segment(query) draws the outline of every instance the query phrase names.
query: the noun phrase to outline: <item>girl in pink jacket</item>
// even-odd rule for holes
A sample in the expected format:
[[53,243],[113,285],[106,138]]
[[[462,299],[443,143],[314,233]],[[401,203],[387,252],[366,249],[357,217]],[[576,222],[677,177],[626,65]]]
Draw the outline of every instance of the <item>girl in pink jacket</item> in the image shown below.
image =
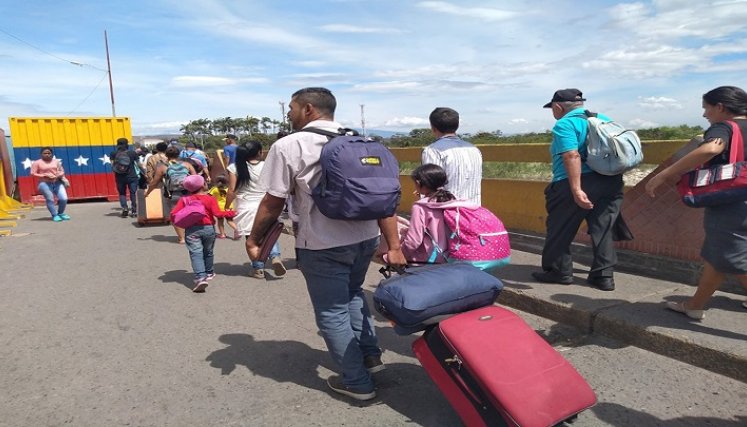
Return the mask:
[[422,198],[413,204],[408,228],[401,243],[402,251],[409,263],[446,263],[446,258],[444,254],[448,246],[448,230],[444,221],[443,210],[446,206],[465,205],[470,205],[469,203],[455,200],[455,196],[443,188],[447,182],[447,177],[443,168],[434,164],[424,164],[415,169],[411,175],[415,185],[415,190]]

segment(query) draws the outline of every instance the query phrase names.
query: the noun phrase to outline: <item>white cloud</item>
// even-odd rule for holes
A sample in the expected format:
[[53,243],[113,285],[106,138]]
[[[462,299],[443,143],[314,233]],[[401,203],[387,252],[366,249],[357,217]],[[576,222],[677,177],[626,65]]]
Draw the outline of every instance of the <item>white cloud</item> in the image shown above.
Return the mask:
[[361,25],[339,24],[330,24],[319,27],[322,31],[334,33],[357,33],[372,34],[376,33],[383,34],[396,34],[403,33],[402,30],[395,28],[371,27]]
[[[747,18],[747,1],[742,0],[730,1],[717,0],[695,2],[687,0],[659,0],[652,2],[650,6],[639,2],[633,3],[625,3],[612,7],[609,12],[613,25],[632,31],[651,39],[694,37],[718,38],[744,31],[744,23]],[[712,26],[708,23],[719,23]]]
[[512,125],[527,124],[530,122],[526,119],[522,118],[516,118],[508,120],[508,123]]
[[417,117],[406,116],[404,117],[397,117],[387,120],[384,125],[385,127],[396,128],[406,128],[425,127],[429,127],[430,123],[428,119],[421,118]]
[[176,87],[206,87],[229,86],[240,84],[257,84],[266,83],[268,79],[262,78],[233,78],[210,76],[177,76],[172,78],[171,82]]
[[666,110],[677,109],[679,110],[684,108],[682,104],[675,99],[666,97],[639,97],[639,101],[638,105],[645,109],[658,110]]
[[419,82],[399,81],[390,81],[388,82],[383,82],[361,83],[352,85],[352,90],[363,92],[367,91],[374,92],[385,92],[401,90],[409,90],[416,89],[423,86]]
[[453,15],[479,19],[490,22],[507,20],[517,16],[517,13],[500,9],[480,7],[466,7],[442,1],[423,1],[418,3],[418,6],[424,8],[437,12]]
[[653,128],[661,126],[660,124],[644,119],[637,118],[629,121],[629,124],[631,128],[636,129]]

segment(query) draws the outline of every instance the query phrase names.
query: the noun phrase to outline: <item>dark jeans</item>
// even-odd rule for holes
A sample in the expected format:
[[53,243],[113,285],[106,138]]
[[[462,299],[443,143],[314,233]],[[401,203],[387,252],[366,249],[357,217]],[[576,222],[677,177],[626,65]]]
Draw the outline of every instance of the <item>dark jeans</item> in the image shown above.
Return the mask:
[[367,270],[375,250],[378,246],[378,237],[351,245],[321,250],[297,249],[297,258],[299,267],[305,279],[315,314],[317,324],[333,359],[342,369],[343,384],[367,392],[373,390],[374,384],[363,362],[365,356],[381,354],[374,328],[374,324],[362,288]]
[[131,207],[132,211],[136,211],[137,207],[137,197],[136,193],[138,188],[138,178],[129,178],[126,176],[116,176],[115,180],[119,197],[119,202],[122,209],[127,209],[127,200],[126,193],[129,188],[130,195]]
[[581,175],[582,188],[595,207],[590,210],[583,209],[576,204],[570,190],[568,179],[550,183],[545,190],[547,216],[546,227],[547,233],[542,255],[542,268],[546,271],[556,271],[564,275],[573,275],[572,260],[570,248],[581,224],[585,219],[592,242],[593,260],[589,277],[612,277],[617,258],[613,242],[613,230],[618,217],[623,200],[623,175],[607,176],[592,172]]

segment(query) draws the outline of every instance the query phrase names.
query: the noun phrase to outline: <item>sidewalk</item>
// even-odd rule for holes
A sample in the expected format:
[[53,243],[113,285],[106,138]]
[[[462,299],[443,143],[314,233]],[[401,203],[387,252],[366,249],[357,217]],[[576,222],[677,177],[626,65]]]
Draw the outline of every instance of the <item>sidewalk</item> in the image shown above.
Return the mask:
[[[747,296],[718,291],[712,299],[704,320],[697,321],[665,308],[663,301],[680,301],[692,295],[695,289],[692,285],[621,272],[615,272],[616,290],[611,292],[599,291],[585,283],[588,267],[580,264],[574,264],[574,283],[569,285],[538,283],[531,276],[531,272],[539,269],[541,258],[539,254],[513,249],[511,266],[494,273],[504,281],[505,288],[498,299],[498,303],[573,326],[585,333],[602,335],[742,381],[747,383],[747,310],[740,304]],[[646,254],[639,254],[640,260],[628,257],[626,261],[644,263]]]

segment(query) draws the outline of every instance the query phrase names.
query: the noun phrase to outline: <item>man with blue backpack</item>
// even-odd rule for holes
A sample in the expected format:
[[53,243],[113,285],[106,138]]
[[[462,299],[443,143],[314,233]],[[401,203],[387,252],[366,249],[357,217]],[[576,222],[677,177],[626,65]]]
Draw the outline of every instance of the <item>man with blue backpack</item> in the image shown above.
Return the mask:
[[[283,210],[286,199],[293,194],[293,210],[298,219],[296,250],[298,265],[306,281],[317,324],[335,363],[340,367],[342,374],[330,376],[326,383],[332,391],[361,401],[375,398],[374,384],[371,374],[384,369],[372,318],[361,287],[374,252],[378,246],[380,230],[389,247],[388,258],[391,264],[403,266],[406,262],[400,248],[395,211],[400,196],[399,185],[392,187],[390,174],[398,174],[398,167],[391,165],[392,159],[374,142],[353,135],[343,136],[338,131],[342,126],[333,120],[337,100],[327,88],[311,87],[294,92],[289,105],[288,118],[295,132],[276,141],[269,150],[259,182],[266,193],[259,206],[247,247],[250,258],[257,259],[264,236]],[[371,186],[378,187],[363,198],[347,198],[339,188],[345,187],[353,193],[370,190]],[[368,195],[378,201],[375,206],[367,205]],[[346,182],[346,177],[355,182]]]
[[[573,283],[573,269],[570,247],[582,222],[586,221],[592,244],[593,259],[586,283],[604,291],[611,291],[615,289],[613,274],[617,259],[613,238],[620,227],[627,230],[619,215],[623,199],[623,173],[607,175],[593,171],[586,162],[587,150],[587,134],[592,132],[584,105],[585,98],[580,90],[571,88],[556,91],[544,108],[551,108],[554,117],[557,121],[553,129],[553,139],[550,147],[553,177],[545,192],[547,216],[546,223],[546,239],[542,254],[542,271],[531,274],[539,282],[569,284]],[[610,118],[597,113],[599,120],[610,122]]]

